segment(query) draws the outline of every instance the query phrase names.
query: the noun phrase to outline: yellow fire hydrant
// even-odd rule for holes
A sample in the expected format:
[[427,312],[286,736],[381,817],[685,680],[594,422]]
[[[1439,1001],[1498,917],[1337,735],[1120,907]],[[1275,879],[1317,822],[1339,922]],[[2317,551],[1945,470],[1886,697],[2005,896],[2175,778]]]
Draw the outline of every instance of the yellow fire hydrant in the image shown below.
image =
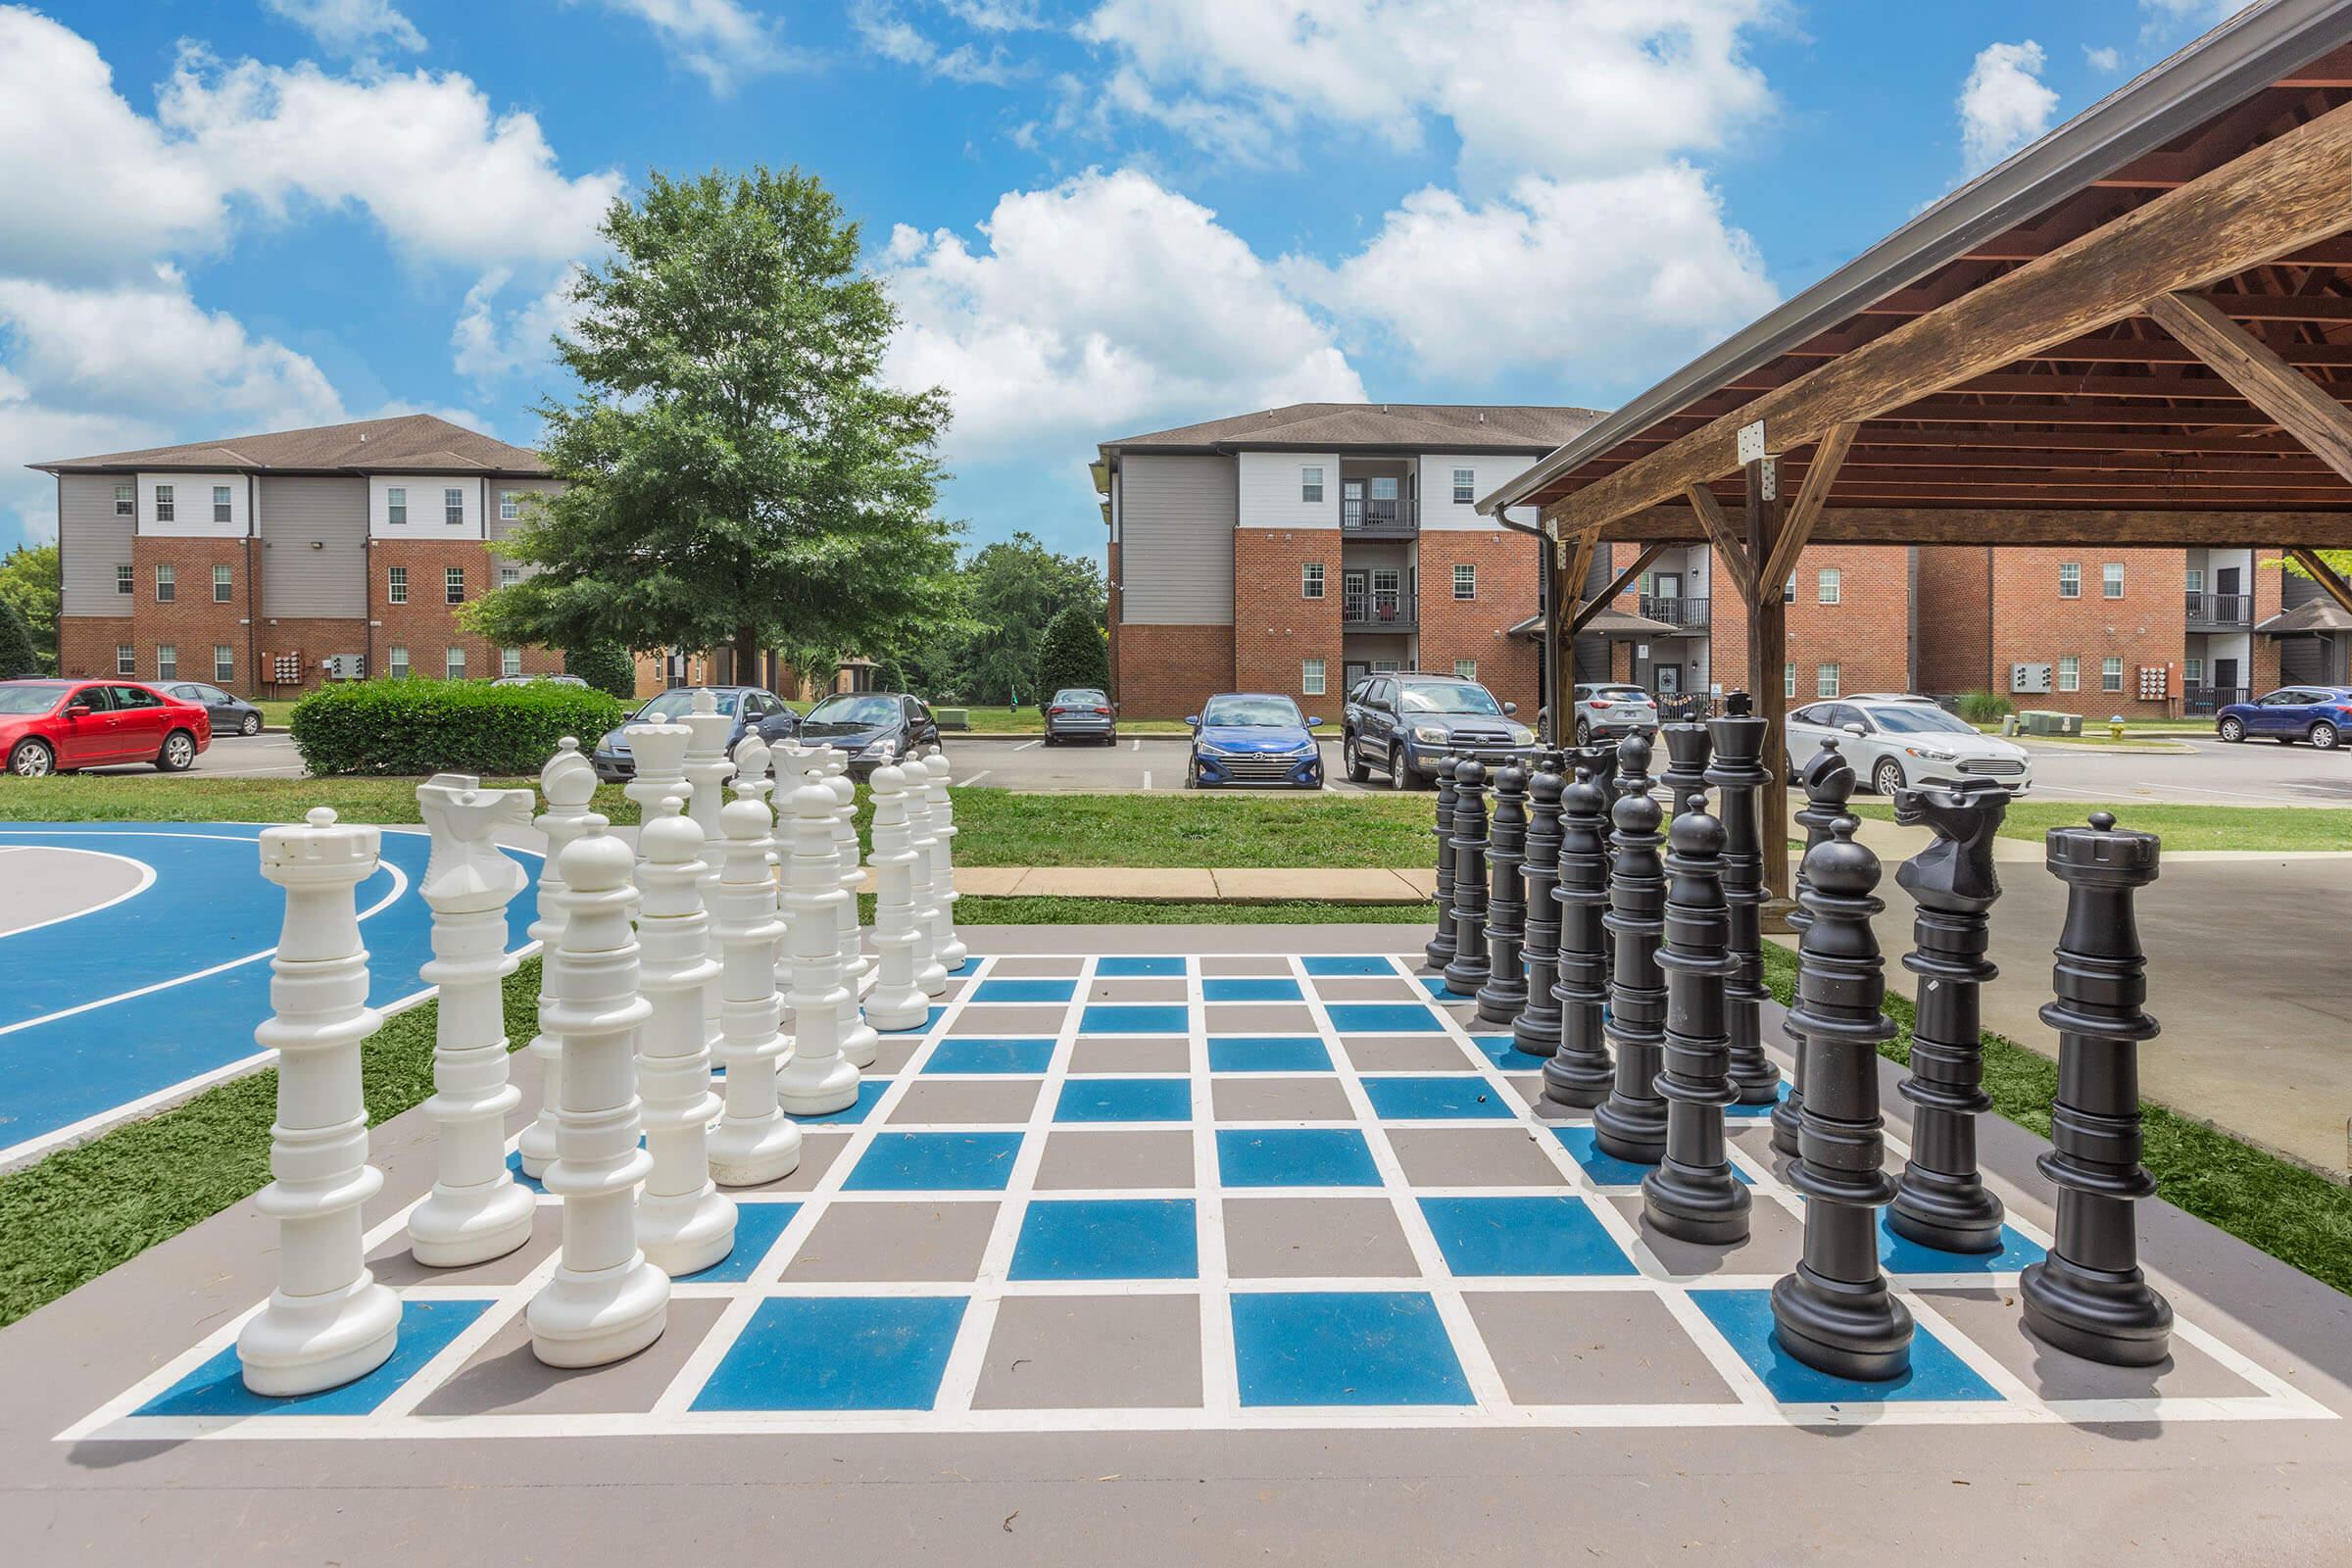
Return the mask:
[[2109,737],[2111,741],[2120,742],[2125,736],[2125,719],[2120,715],[2113,715],[2108,722]]

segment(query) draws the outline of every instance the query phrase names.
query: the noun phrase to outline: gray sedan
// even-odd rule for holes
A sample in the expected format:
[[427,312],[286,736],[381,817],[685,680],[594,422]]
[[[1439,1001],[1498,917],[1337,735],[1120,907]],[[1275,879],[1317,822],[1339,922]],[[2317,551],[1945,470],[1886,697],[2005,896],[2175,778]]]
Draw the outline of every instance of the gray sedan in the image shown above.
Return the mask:
[[1106,746],[1116,744],[1115,716],[1116,707],[1100,689],[1070,688],[1057,691],[1045,709],[1047,746],[1079,740],[1098,741]]

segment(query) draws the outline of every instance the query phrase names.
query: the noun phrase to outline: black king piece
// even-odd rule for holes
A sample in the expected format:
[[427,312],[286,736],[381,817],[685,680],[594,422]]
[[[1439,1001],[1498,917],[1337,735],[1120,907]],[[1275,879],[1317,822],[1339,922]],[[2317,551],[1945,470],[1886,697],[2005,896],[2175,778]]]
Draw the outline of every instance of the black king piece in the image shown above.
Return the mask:
[[[1793,814],[1796,822],[1807,830],[1805,856],[1831,839],[1830,828],[1842,814],[1857,782],[1851,766],[1839,754],[1836,737],[1824,737],[1820,748],[1798,772],[1796,781],[1806,794],[1807,804]],[[1798,1155],[1806,1065],[1802,1037],[1792,1015],[1783,1029],[1794,1054],[1795,1068],[1788,1095],[1771,1111],[1771,1143],[1778,1152],[1792,1157]],[[1795,881],[1795,903],[1788,921],[1800,938],[1813,919],[1804,896],[1808,889],[1805,860],[1801,860]]]
[[1763,983],[1760,915],[1767,897],[1763,881],[1763,836],[1760,830],[1760,791],[1771,779],[1762,764],[1767,722],[1753,714],[1749,694],[1734,691],[1725,698],[1725,714],[1708,722],[1715,758],[1704,777],[1717,790],[1717,812],[1725,831],[1721,882],[1730,916],[1729,950],[1736,966],[1725,988],[1732,1080],[1741,1104],[1773,1104],[1779,1094],[1780,1068],[1762,1052],[1759,1004],[1769,996]]
[[1562,1015],[1554,992],[1559,955],[1560,907],[1555,898],[1562,832],[1562,795],[1566,784],[1560,772],[1561,757],[1555,750],[1539,754],[1529,787],[1531,805],[1524,870],[1526,894],[1525,955],[1528,990],[1526,1002],[1511,1027],[1514,1046],[1524,1054],[1548,1058],[1558,1050]]
[[1486,858],[1488,845],[1485,765],[1474,759],[1466,759],[1455,766],[1453,916],[1454,920],[1454,954],[1443,971],[1446,989],[1459,997],[1473,996],[1490,974],[1485,930],[1488,898]]
[[1737,963],[1728,951],[1730,921],[1721,887],[1723,825],[1705,809],[1705,796],[1693,793],[1672,822],[1665,867],[1670,880],[1664,909],[1664,944],[1657,961],[1666,974],[1668,1004],[1662,1070],[1654,1086],[1668,1105],[1664,1161],[1642,1182],[1646,1220],[1673,1238],[1707,1245],[1730,1245],[1745,1239],[1749,1229],[1750,1193],[1733,1172],[1726,1149],[1724,1109],[1739,1099],[1729,1076],[1732,1055],[1725,1021],[1725,986]]
[[1571,781],[1562,793],[1561,834],[1555,901],[1559,908],[1560,934],[1557,979],[1553,989],[1561,1016],[1559,1045],[1544,1070],[1545,1098],[1562,1104],[1588,1108],[1601,1103],[1614,1084],[1614,1069],[1603,1035],[1603,1010],[1608,999],[1608,951],[1603,919],[1608,898],[1609,853],[1604,794],[1582,751]]
[[1514,1022],[1529,997],[1529,979],[1522,953],[1528,908],[1523,867],[1527,858],[1528,816],[1527,808],[1529,771],[1514,760],[1497,769],[1490,828],[1491,892],[1486,927],[1490,976],[1477,992],[1477,1018],[1494,1025]]
[[1650,796],[1650,742],[1639,734],[1624,739],[1619,748],[1621,793],[1613,810],[1613,862],[1604,926],[1613,944],[1607,1035],[1616,1052],[1615,1081],[1607,1098],[1594,1111],[1595,1142],[1608,1154],[1635,1163],[1655,1164],[1665,1152],[1666,1105],[1654,1087],[1662,1063],[1666,995],[1657,956],[1663,934],[1665,880],[1659,850],[1660,805]]

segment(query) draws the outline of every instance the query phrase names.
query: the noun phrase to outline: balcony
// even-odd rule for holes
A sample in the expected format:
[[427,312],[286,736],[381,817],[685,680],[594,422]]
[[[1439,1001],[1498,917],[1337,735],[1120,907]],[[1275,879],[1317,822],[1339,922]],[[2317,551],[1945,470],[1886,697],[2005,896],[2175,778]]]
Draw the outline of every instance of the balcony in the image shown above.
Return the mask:
[[1642,616],[1671,625],[1685,631],[1703,631],[1709,626],[1709,599],[1703,596],[1670,596],[1644,595],[1639,599],[1639,612]]
[[1347,593],[1342,596],[1341,614],[1343,629],[1362,631],[1401,631],[1413,629],[1417,622],[1417,608],[1414,595],[1396,590],[1374,589],[1359,593]]
[[2214,716],[2222,707],[2250,701],[2251,688],[2241,687],[2226,688],[2207,686],[2185,686],[2182,693],[2183,716]]
[[2253,597],[2245,594],[2218,594],[2190,592],[2185,595],[2186,630],[2193,631],[2247,629],[2253,624]]
[[1407,538],[1417,535],[1416,504],[1410,499],[1372,499],[1343,496],[1341,503],[1341,528],[1345,534],[1369,538]]

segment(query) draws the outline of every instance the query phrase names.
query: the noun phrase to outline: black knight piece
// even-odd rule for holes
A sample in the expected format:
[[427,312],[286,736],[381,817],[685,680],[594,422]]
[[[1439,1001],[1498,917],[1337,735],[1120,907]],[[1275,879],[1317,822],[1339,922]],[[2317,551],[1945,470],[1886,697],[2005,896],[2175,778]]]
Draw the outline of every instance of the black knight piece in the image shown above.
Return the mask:
[[1935,842],[1897,868],[1896,881],[1915,900],[1914,948],[1901,961],[1920,979],[1908,1072],[1898,1090],[1916,1108],[1909,1156],[1887,1218],[1888,1229],[1925,1246],[1954,1252],[1998,1251],[2004,1206],[1984,1185],[1978,1165],[1976,1117],[1992,1107],[1983,1082],[1980,989],[1998,974],[1986,957],[1990,906],[2001,894],[1991,851],[2009,800],[2006,788],[1989,779],[1969,779],[1954,787],[1901,787],[1893,798],[1897,824],[1929,826]]
[[1602,920],[1613,946],[1606,1033],[1616,1054],[1616,1072],[1609,1096],[1594,1111],[1595,1142],[1605,1152],[1629,1162],[1654,1164],[1664,1155],[1666,1105],[1654,1089],[1663,1052],[1666,994],[1656,956],[1663,936],[1665,882],[1660,854],[1660,807],[1650,794],[1650,742],[1639,734],[1624,740],[1619,748],[1621,795],[1613,810],[1612,859],[1608,911]]
[[1562,832],[1561,800],[1565,782],[1560,773],[1561,758],[1555,750],[1539,754],[1529,787],[1531,805],[1524,870],[1526,912],[1524,952],[1528,986],[1526,1002],[1511,1027],[1514,1046],[1524,1054],[1548,1058],[1558,1050],[1561,1034],[1561,1012],[1554,991],[1559,954],[1560,909],[1555,898]]
[[[1793,814],[1795,821],[1806,829],[1805,856],[1831,839],[1830,827],[1842,815],[1857,782],[1850,763],[1839,755],[1838,738],[1825,736],[1819,749],[1798,773],[1796,781],[1806,794],[1807,804]],[[1799,1152],[1802,1105],[1807,1066],[1802,1037],[1791,1017],[1783,1030],[1794,1053],[1795,1068],[1788,1095],[1771,1111],[1771,1143],[1777,1151],[1793,1158]],[[1802,859],[1795,882],[1795,904],[1788,916],[1788,925],[1800,938],[1813,919],[1804,899],[1808,886]]]
[[1750,1194],[1734,1173],[1726,1150],[1724,1109],[1739,1100],[1730,1078],[1730,1042],[1725,1023],[1725,984],[1737,966],[1728,950],[1730,921],[1721,887],[1723,825],[1705,809],[1705,796],[1691,793],[1672,823],[1665,867],[1670,879],[1664,908],[1664,943],[1657,960],[1666,977],[1668,1004],[1662,1071],[1655,1081],[1655,1090],[1668,1103],[1664,1161],[1642,1182],[1646,1219],[1655,1229],[1682,1240],[1706,1245],[1735,1245],[1749,1234]]
[[1556,900],[1560,920],[1558,974],[1553,990],[1561,1014],[1559,1046],[1544,1070],[1545,1099],[1581,1108],[1597,1105],[1607,1097],[1615,1078],[1603,1032],[1603,1010],[1607,1001],[1608,956],[1603,917],[1607,903],[1609,858],[1603,794],[1581,751],[1573,781],[1563,791]]
[[1454,919],[1454,956],[1443,971],[1446,988],[1458,997],[1471,997],[1490,975],[1485,933],[1488,897],[1486,860],[1488,848],[1486,767],[1473,758],[1457,763],[1455,771],[1453,915]]
[[1425,948],[1426,967],[1439,971],[1454,957],[1455,945],[1452,909],[1454,851],[1453,843],[1455,796],[1454,764],[1449,761],[1438,765],[1434,834],[1437,850],[1436,889],[1437,924],[1435,935]]
[[1717,791],[1717,812],[1725,831],[1722,870],[1723,893],[1730,916],[1730,953],[1736,967],[1725,988],[1732,1079],[1742,1104],[1771,1105],[1778,1097],[1781,1072],[1761,1047],[1760,1004],[1769,997],[1763,983],[1760,915],[1767,897],[1763,882],[1762,836],[1759,823],[1760,791],[1771,779],[1761,764],[1767,722],[1753,714],[1749,694],[1734,691],[1725,697],[1725,714],[1708,722],[1715,758],[1705,776]]
[[1528,1001],[1529,981],[1522,955],[1528,906],[1522,869],[1526,858],[1528,770],[1517,762],[1508,762],[1496,771],[1490,830],[1491,892],[1486,928],[1490,976],[1477,992],[1477,1017],[1486,1023],[1502,1024],[1513,1021]]
[[2046,833],[2046,867],[2068,886],[2068,903],[2053,972],[2055,1000],[2040,1009],[2040,1019],[2059,1033],[2059,1085],[2052,1112],[2052,1149],[2036,1162],[2058,1189],[2054,1242],[2045,1259],[2026,1267],[2019,1283],[2026,1326],[2046,1344],[2092,1360],[2126,1366],[2153,1366],[2167,1358],[2173,1314],[2164,1298],[2148,1285],[2137,1263],[2134,1204],[2154,1192],[2154,1183],[2140,1163],[2142,1133],[2137,1087],[2137,1045],[2159,1033],[2157,1021],[2142,1010],[2146,990],[2144,957],[2136,931],[2132,896],[2159,874],[2159,840],[2152,834],[2116,830],[2112,814],[2094,811],[2087,827],[2054,828]]

